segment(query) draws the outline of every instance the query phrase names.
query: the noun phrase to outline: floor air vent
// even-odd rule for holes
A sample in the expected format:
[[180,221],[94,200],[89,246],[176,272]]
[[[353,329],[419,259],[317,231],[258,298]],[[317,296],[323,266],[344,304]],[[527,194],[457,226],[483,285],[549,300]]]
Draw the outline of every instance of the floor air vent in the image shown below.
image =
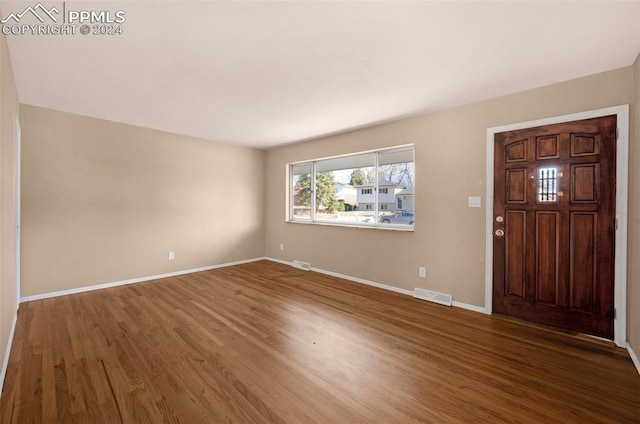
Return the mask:
[[420,299],[429,301],[448,306],[452,306],[452,296],[448,294],[445,294],[424,289],[419,288],[415,288],[413,294],[414,297]]
[[309,263],[304,262],[296,260],[294,260],[292,266],[296,268],[308,271],[311,269],[311,264]]

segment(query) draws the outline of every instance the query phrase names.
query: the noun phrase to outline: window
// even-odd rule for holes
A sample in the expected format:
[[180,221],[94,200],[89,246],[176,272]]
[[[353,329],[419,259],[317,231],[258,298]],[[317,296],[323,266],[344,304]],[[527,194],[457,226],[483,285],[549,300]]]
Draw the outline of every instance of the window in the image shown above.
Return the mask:
[[558,194],[557,185],[557,181],[558,175],[557,168],[553,167],[548,168],[538,168],[538,203],[545,203],[556,202]]
[[300,165],[295,165],[291,167],[292,174],[291,194],[292,192],[291,207],[291,218],[297,220],[304,220],[309,221],[311,218],[311,211],[310,207],[311,203],[311,164],[302,164]]
[[400,192],[410,190],[413,195],[415,173],[414,150],[413,145],[395,148],[290,164],[289,169],[289,203],[288,220],[292,222],[302,222],[366,226],[373,227],[392,227],[413,228],[413,212],[410,220],[405,219],[395,220],[389,219],[396,209],[401,209],[403,202],[398,196]]

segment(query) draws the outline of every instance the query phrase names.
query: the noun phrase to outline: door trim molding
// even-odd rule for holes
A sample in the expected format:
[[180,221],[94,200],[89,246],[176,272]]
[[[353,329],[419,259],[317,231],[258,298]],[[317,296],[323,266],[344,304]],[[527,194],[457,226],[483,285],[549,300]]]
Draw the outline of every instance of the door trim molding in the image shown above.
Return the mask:
[[616,317],[614,321],[614,341],[617,346],[626,348],[627,344],[626,340],[627,270],[627,245],[628,179],[629,125],[629,104],[542,119],[489,128],[487,130],[486,196],[485,267],[485,309],[487,314],[492,314],[493,262],[493,207],[494,161],[494,134],[509,131],[613,115],[617,115],[618,138],[616,152],[616,213],[617,227],[615,245],[615,253],[614,306],[616,310]]

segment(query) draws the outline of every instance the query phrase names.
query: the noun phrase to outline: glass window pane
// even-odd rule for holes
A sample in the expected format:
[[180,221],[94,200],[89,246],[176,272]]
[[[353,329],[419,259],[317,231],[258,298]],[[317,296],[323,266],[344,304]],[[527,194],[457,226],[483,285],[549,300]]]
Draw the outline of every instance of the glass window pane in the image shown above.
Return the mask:
[[306,164],[299,164],[291,166],[291,188],[292,186],[291,195],[292,214],[291,219],[296,220],[311,220],[311,198],[312,194],[311,177],[311,163]]
[[558,192],[557,187],[558,169],[553,167],[538,168],[538,194],[537,199],[539,203],[546,203],[557,202]]
[[414,226],[414,203],[415,165],[413,148],[402,148],[387,151],[383,151],[378,154],[378,208],[380,212],[378,220],[380,225]]
[[[369,181],[375,178],[375,167],[371,166],[343,169],[328,170],[316,173],[316,220],[320,221],[347,224],[370,225],[375,224],[374,203],[374,193]],[[361,164],[367,162],[357,161]],[[375,162],[375,155],[372,160]]]

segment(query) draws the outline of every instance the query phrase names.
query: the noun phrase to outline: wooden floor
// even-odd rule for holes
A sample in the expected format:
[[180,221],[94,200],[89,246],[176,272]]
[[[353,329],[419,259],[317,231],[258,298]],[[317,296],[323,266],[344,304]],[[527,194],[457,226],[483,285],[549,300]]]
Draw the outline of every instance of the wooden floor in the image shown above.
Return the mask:
[[640,423],[640,378],[626,351],[598,341],[454,308],[443,307],[398,294],[269,262],[255,263],[23,304],[20,308],[16,332],[0,406],[0,423],[331,423]]

